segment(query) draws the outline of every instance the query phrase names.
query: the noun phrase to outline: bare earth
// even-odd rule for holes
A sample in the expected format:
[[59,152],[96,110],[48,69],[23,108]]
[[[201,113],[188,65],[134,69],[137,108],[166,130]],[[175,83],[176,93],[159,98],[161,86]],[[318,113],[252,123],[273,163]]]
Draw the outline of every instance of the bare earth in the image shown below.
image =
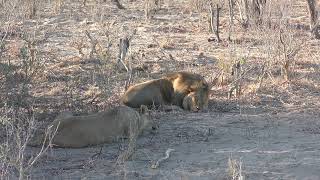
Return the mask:
[[[206,41],[210,35],[207,29],[207,21],[202,19],[203,14],[189,12],[193,5],[186,1],[165,1],[165,4],[150,22],[145,22],[142,1],[122,1],[127,10],[119,10],[109,2],[98,5],[91,1],[84,8],[79,1],[64,1],[61,12],[53,15],[51,6],[44,6],[44,11],[35,19],[17,23],[17,31],[34,32],[41,36],[47,33],[48,38],[37,46],[39,59],[43,60],[40,74],[30,88],[37,120],[44,126],[52,121],[57,113],[67,109],[79,114],[84,114],[106,109],[119,104],[119,98],[124,91],[124,86],[128,73],[117,71],[115,66],[118,49],[117,44],[124,33],[136,32],[130,45],[130,54],[133,68],[148,67],[143,72],[134,74],[133,83],[155,78],[167,72],[181,70],[199,73],[209,80],[216,75],[219,69],[233,60],[245,58],[246,62],[242,67],[250,69],[243,81],[243,95],[239,98],[227,99],[227,87],[223,85],[215,87],[215,92],[210,99],[208,112],[192,113],[185,111],[153,112],[152,117],[159,125],[158,132],[150,134],[145,134],[138,139],[136,151],[131,160],[115,165],[118,155],[126,149],[126,141],[109,145],[78,149],[50,149],[35,165],[30,174],[30,179],[174,179],[231,179],[229,161],[241,162],[241,173],[246,180],[269,179],[278,179],[316,180],[320,179],[320,61],[320,42],[309,37],[308,30],[294,29],[294,40],[304,42],[292,65],[293,74],[290,82],[285,81],[279,74],[280,70],[278,64],[272,61],[273,66],[269,67],[273,78],[266,76],[260,89],[256,92],[257,78],[265,61],[281,56],[268,56],[269,48],[276,47],[267,41],[278,36],[271,37],[275,32],[270,33],[243,29],[237,24],[232,35],[235,43],[227,44],[228,22],[227,10],[222,10],[221,25],[221,37],[224,41],[219,44]],[[305,1],[300,0],[292,2],[293,11],[287,12],[289,24],[308,27],[309,20]],[[90,41],[86,35],[85,29],[97,38],[103,49],[109,40],[105,33],[111,38],[110,58],[90,57]],[[22,39],[14,39],[7,45],[9,56],[18,57],[18,52],[23,43]],[[161,163],[157,169],[151,169],[152,163],[163,157],[168,148],[174,149],[169,158]],[[35,155],[39,148],[28,147],[28,156]],[[84,43],[83,56],[78,51],[75,44]]]
[[[159,131],[153,135],[145,135],[140,138],[137,145],[137,150],[132,159],[119,166],[114,166],[116,158],[120,151],[121,144],[104,145],[100,155],[93,156],[100,151],[100,147],[96,147],[80,149],[54,149],[44,157],[31,173],[34,179],[53,177],[60,179],[152,179],[228,179],[228,162],[229,158],[237,160],[242,162],[242,174],[247,179],[302,179],[315,180],[320,178],[319,170],[320,166],[320,146],[318,142],[320,125],[319,120],[319,114],[315,114],[300,112],[285,112],[276,114],[262,113],[246,114],[209,112],[211,113],[189,113],[172,112],[168,114],[161,114]],[[174,149],[169,158],[161,163],[159,169],[151,169],[152,162],[160,159],[168,148]]]

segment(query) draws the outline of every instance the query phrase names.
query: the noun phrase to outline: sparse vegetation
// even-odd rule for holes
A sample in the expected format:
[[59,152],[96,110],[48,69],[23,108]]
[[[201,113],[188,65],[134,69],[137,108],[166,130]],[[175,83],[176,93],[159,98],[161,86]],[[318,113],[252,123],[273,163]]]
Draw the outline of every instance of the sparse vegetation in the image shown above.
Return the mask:
[[[253,170],[257,174],[276,171],[267,165],[277,161],[274,165],[279,168],[304,165],[281,154],[289,153],[284,148],[287,145],[300,155],[290,154],[296,158],[310,158],[310,152],[318,153],[317,143],[311,142],[305,134],[318,134],[320,98],[319,0],[197,0],[170,1],[156,0],[130,0],[126,1],[112,0],[50,0],[0,0],[0,179],[24,178],[41,178],[43,172],[63,177],[72,174],[75,168],[81,173],[106,167],[117,162],[123,164],[129,159],[134,170],[126,170],[126,177],[131,180],[130,173],[135,179],[154,176],[145,169],[146,174],[141,175],[145,162],[160,157],[167,148],[174,148],[178,156],[170,157],[165,163],[171,164],[167,168],[164,164],[158,167],[162,169],[157,175],[169,179],[177,179],[186,177],[197,178],[199,173],[198,164],[205,177],[219,176],[221,172],[232,179],[250,178]],[[142,140],[131,137],[123,143],[128,143],[128,150],[121,155],[114,151],[114,145],[104,147],[101,156],[97,157],[87,167],[79,156],[92,156],[89,150],[52,150],[53,153],[46,153],[50,146],[40,149],[28,148],[27,143],[37,129],[45,129],[60,111],[69,110],[78,115],[88,114],[111,108],[120,104],[120,97],[130,85],[161,77],[165,73],[174,71],[188,71],[200,74],[208,81],[219,71],[218,81],[213,89],[207,113],[169,112],[155,112],[154,119],[160,119],[162,127],[158,134],[143,136]],[[222,167],[220,161],[225,157],[230,145],[241,149],[252,148],[258,151],[246,151],[241,156],[246,164],[246,170],[243,169],[240,161],[229,158],[229,162]],[[282,169],[284,171],[268,174],[270,178],[279,176],[293,179],[298,177]],[[266,117],[283,122],[266,129],[264,121]],[[120,177],[113,170],[101,172],[101,177]],[[202,130],[208,127],[216,130],[204,139]],[[295,138],[295,142],[303,145],[289,144],[288,133]],[[65,167],[52,167],[57,164],[62,166],[61,162],[77,165]],[[249,136],[239,130],[250,128]],[[282,161],[270,157],[277,153]],[[317,166],[318,162],[310,161],[308,165]],[[260,156],[267,151],[271,155],[267,157]],[[264,149],[270,147],[276,149],[271,151]],[[307,150],[306,146],[312,146],[313,150]],[[107,165],[97,163],[104,160]],[[263,133],[272,134],[266,138]],[[243,120],[242,116],[251,117]],[[141,148],[145,152],[141,156]],[[144,159],[147,153],[148,159]]]
[[243,165],[241,161],[242,160],[238,160],[231,158],[233,157],[229,157],[228,162],[228,169],[229,179],[232,180],[245,180],[245,176],[243,174]]

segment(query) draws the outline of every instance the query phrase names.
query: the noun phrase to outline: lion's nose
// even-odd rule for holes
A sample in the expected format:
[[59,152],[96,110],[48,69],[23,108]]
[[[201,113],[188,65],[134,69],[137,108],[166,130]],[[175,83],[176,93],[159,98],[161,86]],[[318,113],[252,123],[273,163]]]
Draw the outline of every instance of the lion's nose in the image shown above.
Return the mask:
[[200,108],[199,107],[195,107],[194,112],[199,112],[200,110]]

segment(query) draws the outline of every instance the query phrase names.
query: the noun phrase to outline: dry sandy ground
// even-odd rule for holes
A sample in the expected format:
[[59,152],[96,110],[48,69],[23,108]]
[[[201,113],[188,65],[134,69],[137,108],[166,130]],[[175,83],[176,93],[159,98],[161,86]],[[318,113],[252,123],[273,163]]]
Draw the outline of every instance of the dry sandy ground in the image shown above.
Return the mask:
[[[320,68],[319,63],[320,53],[320,41],[308,40],[297,55],[294,67],[294,79],[289,83],[277,82],[279,73],[274,67],[269,67],[276,79],[266,81],[258,94],[245,92],[239,101],[226,99],[226,89],[217,87],[215,95],[211,97],[209,111],[205,113],[173,112],[154,112],[153,117],[159,124],[159,130],[152,134],[146,134],[139,138],[136,151],[132,159],[119,166],[115,166],[116,157],[126,148],[126,142],[104,145],[99,155],[100,146],[80,149],[50,149],[35,166],[29,178],[36,179],[217,179],[230,179],[228,171],[228,160],[232,159],[242,163],[242,175],[247,179],[280,179],[315,180],[320,179],[320,116],[319,111],[320,93]],[[116,72],[112,64],[116,59],[118,49],[117,44],[123,32],[123,24],[131,31],[135,28],[137,31],[131,43],[131,56],[133,56],[133,66],[148,65],[148,71],[134,77],[134,83],[153,78],[154,74],[158,75],[168,71],[183,70],[200,73],[209,80],[221,67],[221,63],[245,57],[247,61],[246,66],[252,66],[251,77],[245,79],[244,85],[256,83],[253,79],[259,74],[269,49],[266,41],[255,31],[249,32],[238,27],[234,30],[233,39],[240,41],[231,45],[226,41],[228,24],[226,12],[222,13],[221,35],[224,41],[220,44],[208,42],[207,22],[201,19],[197,13],[186,12],[191,5],[184,1],[165,1],[166,5],[159,11],[151,22],[144,22],[143,1],[123,1],[128,9],[120,11],[108,2],[100,6],[89,5],[82,9],[80,1],[66,1],[60,14],[54,15],[47,13],[49,7],[45,7],[40,17],[21,23],[21,30],[32,33],[35,28],[39,36],[47,33],[48,39],[37,46],[43,64],[40,76],[32,86],[30,92],[32,96],[38,121],[49,123],[54,117],[54,113],[67,109],[80,113],[99,111],[118,104],[118,100],[123,91],[127,73]],[[115,21],[115,25],[109,29],[113,44],[110,53],[112,62],[105,62],[96,58],[89,58],[90,44],[85,32],[86,29],[105,47],[108,38],[102,33],[108,29],[108,25],[104,27],[102,22],[111,23]],[[308,22],[307,10],[304,1],[295,1],[293,8],[299,10],[287,12],[291,16],[290,23],[307,26]],[[174,149],[169,159],[161,163],[159,169],[150,169],[151,163],[162,157],[168,148]],[[18,51],[23,41],[15,39],[9,42],[8,51]],[[82,42],[86,45],[83,49],[85,56],[81,57],[73,44]],[[307,31],[301,30],[300,39],[309,39]],[[28,147],[28,156],[32,155],[40,149]]]
[[[207,113],[194,113],[180,112],[156,113],[155,117],[160,125],[158,132],[154,134],[146,134],[139,138],[136,152],[132,159],[119,166],[115,166],[115,160],[123,144],[102,145],[101,155],[94,155],[100,151],[100,146],[81,149],[53,149],[37,164],[32,173],[32,179],[142,179],[230,179],[228,171],[228,160],[232,159],[242,163],[242,175],[247,179],[253,180],[258,179],[284,179],[313,180],[320,179],[320,155],[319,132],[320,128],[319,113],[304,112],[258,113],[254,110],[249,110],[255,113],[219,112],[214,110]],[[161,163],[159,168],[155,169],[150,168],[152,162],[162,157],[168,148],[174,149],[169,158]]]

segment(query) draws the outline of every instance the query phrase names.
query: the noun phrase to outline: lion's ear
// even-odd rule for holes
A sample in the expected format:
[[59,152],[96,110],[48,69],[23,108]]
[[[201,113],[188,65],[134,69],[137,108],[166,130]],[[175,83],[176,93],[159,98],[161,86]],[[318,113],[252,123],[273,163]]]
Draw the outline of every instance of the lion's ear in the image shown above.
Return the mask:
[[141,105],[140,108],[140,114],[144,114],[148,113],[148,109],[147,106],[143,105]]

